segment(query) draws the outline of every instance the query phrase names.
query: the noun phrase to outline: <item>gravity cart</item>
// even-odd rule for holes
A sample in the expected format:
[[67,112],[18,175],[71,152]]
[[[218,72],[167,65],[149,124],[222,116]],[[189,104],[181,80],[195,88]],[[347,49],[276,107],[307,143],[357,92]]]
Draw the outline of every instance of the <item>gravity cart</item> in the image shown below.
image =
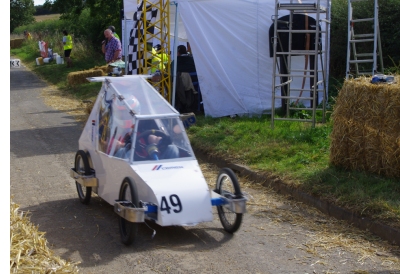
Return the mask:
[[232,234],[240,228],[242,216],[246,211],[246,197],[241,191],[237,178],[230,168],[222,168],[219,173],[214,191],[209,188],[192,149],[180,114],[153,87],[147,80],[148,76],[142,75],[116,77],[93,77],[88,80],[102,82],[102,86],[79,140],[79,149],[76,153],[74,166],[70,171],[70,175],[75,181],[79,199],[84,204],[89,204],[93,192],[114,207],[114,211],[119,217],[119,228],[122,242],[126,245],[132,244],[136,238],[138,224],[147,221],[153,222],[161,226],[191,226],[204,222],[209,222],[213,220],[212,206],[216,206],[223,229]]

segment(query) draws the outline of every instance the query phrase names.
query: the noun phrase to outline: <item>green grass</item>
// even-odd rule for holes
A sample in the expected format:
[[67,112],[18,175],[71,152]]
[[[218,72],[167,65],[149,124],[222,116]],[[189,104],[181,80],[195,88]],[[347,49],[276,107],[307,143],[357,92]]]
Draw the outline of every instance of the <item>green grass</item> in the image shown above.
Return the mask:
[[[55,60],[49,63],[39,66],[36,65],[36,58],[40,57],[40,52],[36,41],[32,40],[33,41],[26,41],[21,48],[15,49],[11,49],[11,55],[14,55],[21,59],[23,63],[33,71],[41,78],[45,80],[50,84],[55,86],[60,90],[67,94],[71,94],[80,100],[93,100],[97,95],[101,87],[101,83],[89,83],[77,86],[69,86],[68,84],[67,77],[70,72],[87,70],[99,66],[105,65],[102,55],[90,52],[83,46],[81,42],[75,43],[74,48],[71,54],[71,59],[73,63],[73,68],[67,68],[65,64],[63,65],[56,64]],[[57,52],[61,57],[63,54],[63,50],[60,46],[53,48],[53,52]]]
[[[337,205],[347,208],[364,216],[380,219],[387,223],[400,227],[400,178],[386,178],[362,172],[341,170],[329,165],[330,142],[329,137],[332,130],[332,123],[319,124],[314,128],[308,123],[281,121],[276,121],[272,130],[270,116],[255,117],[215,118],[197,116],[197,123],[188,130],[192,146],[196,148],[200,148],[234,162],[246,165],[256,171],[269,172],[284,179],[284,182]],[[11,54],[17,56],[26,65],[42,78],[62,91],[66,94],[75,96],[78,100],[94,100],[100,88],[101,83],[89,83],[75,87],[67,86],[67,76],[69,72],[88,69],[105,64],[102,56],[88,51],[83,45],[77,46],[72,55],[73,67],[68,69],[65,65],[58,65],[54,63],[36,67],[35,59],[40,56],[36,42],[24,43],[22,48],[11,50]],[[295,115],[306,115],[306,113],[291,113]],[[56,49],[61,54],[62,50]]]
[[400,226],[400,178],[386,178],[362,172],[341,170],[329,165],[330,142],[329,138],[332,128],[332,123],[319,124],[313,129],[310,124],[299,122],[276,121],[272,130],[270,117],[250,118],[246,117],[224,118],[197,117],[196,125],[189,128],[188,133],[193,146],[207,151],[211,154],[217,155],[248,166],[255,171],[269,172],[284,179],[283,181],[288,184],[340,206],[347,208],[364,216],[375,218]]

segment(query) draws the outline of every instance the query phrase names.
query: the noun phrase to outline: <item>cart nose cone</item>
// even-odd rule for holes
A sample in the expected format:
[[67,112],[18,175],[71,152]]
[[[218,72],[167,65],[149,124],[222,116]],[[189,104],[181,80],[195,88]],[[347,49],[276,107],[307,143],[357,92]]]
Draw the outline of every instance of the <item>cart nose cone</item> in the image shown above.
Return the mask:
[[149,166],[150,172],[146,172],[140,175],[152,190],[157,200],[158,208],[158,223],[163,226],[174,225],[192,225],[203,222],[208,222],[213,220],[212,208],[210,190],[198,165],[192,165],[187,163],[179,164],[163,164],[152,167]]

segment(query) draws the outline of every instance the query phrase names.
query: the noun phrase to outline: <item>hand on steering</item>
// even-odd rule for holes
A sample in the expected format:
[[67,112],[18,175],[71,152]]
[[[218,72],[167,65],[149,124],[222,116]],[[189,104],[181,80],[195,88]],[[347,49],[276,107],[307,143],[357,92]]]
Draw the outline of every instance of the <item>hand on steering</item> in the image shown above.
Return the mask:
[[150,134],[152,135],[149,135],[147,140],[147,144],[153,144],[158,145],[160,141],[163,138],[155,135]]

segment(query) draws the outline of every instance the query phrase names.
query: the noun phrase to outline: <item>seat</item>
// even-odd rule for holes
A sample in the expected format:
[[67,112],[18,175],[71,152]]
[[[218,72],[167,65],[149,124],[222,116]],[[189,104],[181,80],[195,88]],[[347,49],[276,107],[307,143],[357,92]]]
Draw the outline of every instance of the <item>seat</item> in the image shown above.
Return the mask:
[[[198,80],[198,78],[197,81],[194,81],[192,80],[192,83],[197,93],[197,109],[200,113],[201,109],[202,99],[201,92]],[[193,79],[194,75],[197,78],[197,72],[189,72],[189,74],[192,78]]]

